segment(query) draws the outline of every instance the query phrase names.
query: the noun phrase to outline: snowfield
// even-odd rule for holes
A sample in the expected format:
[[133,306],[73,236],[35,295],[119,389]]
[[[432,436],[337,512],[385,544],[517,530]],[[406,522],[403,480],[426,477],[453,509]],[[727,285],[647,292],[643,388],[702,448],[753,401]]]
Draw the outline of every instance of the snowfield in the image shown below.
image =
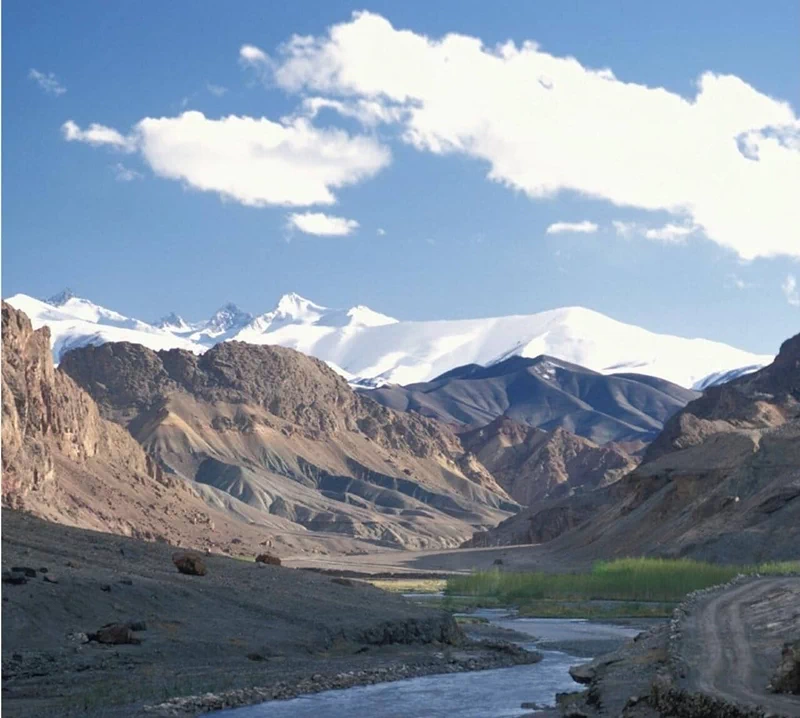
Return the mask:
[[172,313],[154,324],[132,319],[66,292],[45,302],[19,293],[6,301],[28,314],[36,328],[46,325],[50,328],[55,362],[72,347],[116,341],[136,342],[155,350],[180,348],[199,353],[220,341],[230,340],[286,346],[321,359],[355,385],[376,386],[386,383],[407,384],[429,380],[455,367],[470,363],[485,365],[516,355],[530,358],[545,354],[606,374],[628,372],[653,375],[686,387],[704,388],[718,381],[757,369],[772,361],[773,357],[746,352],[722,343],[653,333],[582,307],[561,308],[534,314],[470,320],[399,321],[360,305],[346,310],[323,307],[295,294],[286,294],[272,311],[255,317],[228,303],[207,320],[191,323]]

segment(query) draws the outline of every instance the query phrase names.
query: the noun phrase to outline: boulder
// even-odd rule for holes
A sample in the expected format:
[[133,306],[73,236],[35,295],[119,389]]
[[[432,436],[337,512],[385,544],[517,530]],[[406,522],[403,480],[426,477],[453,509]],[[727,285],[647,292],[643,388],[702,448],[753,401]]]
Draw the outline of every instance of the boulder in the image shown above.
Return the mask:
[[256,556],[255,561],[259,563],[280,566],[281,564],[281,559],[274,555],[267,553],[263,553]]
[[134,636],[129,624],[109,624],[102,627],[96,632],[88,634],[88,639],[99,643],[115,645],[124,644],[140,644],[141,640]]
[[569,672],[570,676],[578,683],[585,685],[590,684],[596,675],[596,669],[590,664],[583,664],[570,667]]
[[21,585],[27,583],[28,579],[23,573],[14,573],[4,572],[2,578],[2,583],[14,585]]
[[207,571],[204,560],[198,554],[185,552],[180,552],[173,555],[172,559],[179,572],[183,574],[201,576],[205,575]]
[[800,695],[800,641],[797,641],[792,644],[786,643],[783,648],[781,658],[776,672],[770,682],[769,689],[773,692]]
[[37,574],[37,570],[30,567],[16,566],[11,568],[11,573],[19,573],[24,575],[29,578],[36,578]]

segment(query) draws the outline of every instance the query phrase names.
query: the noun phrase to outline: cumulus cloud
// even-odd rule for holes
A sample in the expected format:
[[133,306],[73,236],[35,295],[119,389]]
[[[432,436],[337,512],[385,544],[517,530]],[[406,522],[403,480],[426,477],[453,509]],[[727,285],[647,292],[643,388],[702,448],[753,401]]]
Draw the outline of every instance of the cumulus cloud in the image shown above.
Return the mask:
[[176,117],[146,118],[139,121],[127,137],[114,129],[95,124],[82,131],[72,120],[64,124],[63,132],[66,139],[138,152],[157,175],[182,182],[194,189],[212,192],[249,206],[283,205],[288,206],[330,205],[336,202],[335,190],[373,176],[391,161],[390,151],[372,137],[351,135],[340,129],[319,129],[302,117],[275,123],[264,117],[256,118],[231,115],[220,119],[212,119],[197,111],[187,111]]
[[787,302],[793,306],[800,306],[800,294],[798,291],[796,277],[792,274],[788,274],[781,287]]
[[376,232],[378,236],[385,236],[386,232],[384,228],[378,228]]
[[130,152],[135,150],[136,142],[135,137],[123,135],[114,129],[97,123],[92,123],[87,129],[83,130],[73,120],[69,120],[62,125],[62,134],[67,141],[73,141],[85,143],[95,146],[108,146],[121,151]]
[[137,171],[127,167],[121,163],[117,163],[112,167],[115,173],[115,177],[118,181],[129,182],[134,180],[141,179],[143,175]]
[[314,212],[306,212],[304,213],[292,213],[287,218],[287,226],[292,229],[297,229],[304,233],[317,236],[347,236],[359,227],[359,223],[355,220]]
[[[586,68],[574,58],[551,55],[532,42],[486,47],[479,38],[452,33],[438,39],[393,27],[385,18],[363,11],[319,37],[294,37],[282,47],[274,67],[274,81],[289,91],[328,96],[326,102],[307,100],[312,109],[324,106],[359,117],[354,108],[365,102],[383,108],[384,121],[398,123],[403,140],[420,150],[440,154],[462,154],[488,163],[488,178],[539,199],[567,190],[625,207],[672,213],[683,224],[678,232],[665,229],[650,238],[665,241],[683,240],[695,231],[746,259],[783,255],[800,256],[800,205],[795,195],[800,182],[800,121],[789,104],[765,95],[736,76],[703,73],[692,96],[618,79],[611,70]],[[248,62],[265,63],[256,52]],[[368,115],[373,123],[382,113],[373,111]]]
[[53,72],[45,73],[41,72],[31,67],[27,76],[36,82],[41,89],[48,94],[59,96],[66,93],[67,89],[60,83]]
[[565,222],[561,221],[550,224],[546,230],[546,234],[576,233],[587,234],[596,233],[599,228],[597,224],[587,220],[579,222]]

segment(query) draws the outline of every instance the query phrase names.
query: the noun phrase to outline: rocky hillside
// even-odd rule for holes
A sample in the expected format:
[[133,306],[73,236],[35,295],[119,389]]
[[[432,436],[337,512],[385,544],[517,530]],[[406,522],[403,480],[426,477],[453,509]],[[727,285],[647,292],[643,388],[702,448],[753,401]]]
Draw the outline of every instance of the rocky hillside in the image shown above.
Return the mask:
[[526,507],[544,500],[590,490],[613,483],[634,468],[637,462],[619,447],[612,444],[602,446],[559,428],[551,433],[515,422],[507,417],[500,417],[484,427],[460,433],[462,443],[492,474],[513,499]]
[[472,364],[454,369],[431,381],[405,386],[390,385],[365,392],[368,396],[393,409],[413,412],[440,420],[458,427],[482,427],[500,416],[506,416],[519,423],[549,431],[565,429],[599,444],[610,442],[628,442],[628,448],[634,451],[640,449],[660,432],[666,420],[699,394],[662,379],[638,374],[603,374],[547,356],[533,358],[513,357],[487,367]]
[[120,343],[77,349],[64,355],[60,367],[96,400],[104,417],[124,425],[170,476],[189,480],[209,504],[234,515],[280,517],[299,528],[368,541],[376,546],[425,548],[459,545],[475,528],[492,526],[518,508],[496,481],[447,428],[422,417],[396,412],[353,392],[344,380],[320,361],[289,349],[226,341],[200,356],[181,350],[155,352],[138,344]]
[[645,460],[635,471],[609,487],[579,496],[545,502],[529,509],[487,533],[477,534],[470,545],[486,545],[548,540],[558,536],[551,546],[579,555],[610,556],[640,554],[690,556],[728,562],[742,562],[797,558],[797,547],[800,543],[800,334],[784,342],[774,363],[755,373],[711,389],[672,418],[648,451]]
[[[272,536],[282,535],[283,549],[294,541],[286,521],[245,522],[209,506],[189,484],[163,471],[124,428],[103,418],[94,400],[65,373],[53,367],[48,328],[33,330],[27,317],[4,302],[2,306],[2,435],[2,506],[28,512],[55,522],[147,539],[230,551],[259,552]],[[310,535],[294,538],[320,550],[322,542]]]

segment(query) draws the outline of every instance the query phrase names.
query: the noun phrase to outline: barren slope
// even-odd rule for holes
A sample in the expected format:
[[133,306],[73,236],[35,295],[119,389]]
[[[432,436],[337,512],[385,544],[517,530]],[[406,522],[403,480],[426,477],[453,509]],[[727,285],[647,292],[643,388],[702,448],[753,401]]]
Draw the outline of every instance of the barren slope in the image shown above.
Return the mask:
[[225,342],[199,357],[179,349],[156,353],[139,345],[122,343],[77,349],[65,355],[60,366],[96,399],[104,416],[124,424],[170,475],[190,480],[211,504],[236,513],[242,503],[259,515],[280,517],[307,529],[360,538],[387,548],[455,546],[479,527],[489,527],[517,508],[482,465],[464,451],[456,437],[444,426],[426,419],[392,411],[354,393],[345,381],[321,362],[289,349]]
[[258,554],[268,545],[280,553],[338,550],[365,550],[366,544],[315,534],[279,516],[259,512],[231,496],[226,497],[224,510],[208,504],[191,484],[161,469],[123,427],[102,418],[94,400],[67,375],[53,367],[47,327],[34,331],[25,315],[4,302],[2,306],[2,414],[2,506],[26,511],[54,522],[153,540],[183,544],[232,553]]

